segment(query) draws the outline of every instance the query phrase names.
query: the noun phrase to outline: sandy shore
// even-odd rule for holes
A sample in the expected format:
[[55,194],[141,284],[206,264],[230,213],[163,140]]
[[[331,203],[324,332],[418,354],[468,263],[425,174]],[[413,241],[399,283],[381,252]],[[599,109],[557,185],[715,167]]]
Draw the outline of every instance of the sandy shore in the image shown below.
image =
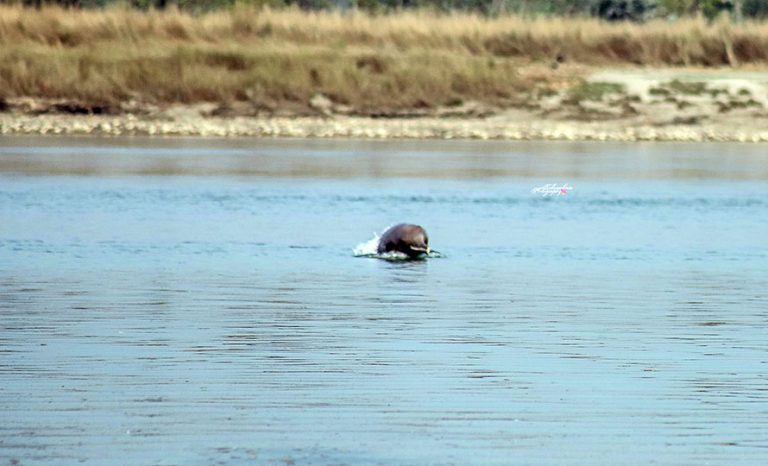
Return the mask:
[[548,95],[532,95],[527,103],[519,108],[495,108],[474,102],[464,103],[462,107],[434,109],[429,113],[415,113],[409,117],[377,118],[350,115],[337,110],[338,106],[322,95],[316,96],[310,104],[318,115],[248,116],[247,112],[222,115],[215,103],[164,107],[147,107],[112,115],[92,115],[81,113],[62,113],[49,110],[68,106],[34,99],[11,100],[7,111],[0,113],[0,134],[117,135],[248,137],[450,139],[647,141],[709,141],[768,142],[768,72],[650,70],[604,70],[593,74],[579,86]]
[[628,124],[624,121],[572,121],[535,118],[531,114],[527,120],[524,115],[501,115],[485,118],[417,118],[381,119],[341,116],[323,117],[271,118],[254,118],[240,117],[228,118],[193,116],[171,119],[159,119],[130,115],[111,116],[54,114],[33,116],[0,113],[0,134],[109,135],[113,136],[128,135],[231,137],[365,138],[440,139],[559,140],[642,141],[715,141],[768,142],[768,124],[764,121],[745,119],[715,120],[707,123],[658,125],[654,124]]

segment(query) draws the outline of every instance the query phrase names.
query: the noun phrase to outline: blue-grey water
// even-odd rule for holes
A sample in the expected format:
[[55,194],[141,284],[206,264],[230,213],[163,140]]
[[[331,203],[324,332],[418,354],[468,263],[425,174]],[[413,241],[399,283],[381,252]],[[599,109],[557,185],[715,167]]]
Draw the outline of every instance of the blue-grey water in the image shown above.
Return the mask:
[[[0,464],[175,465],[585,465],[768,465],[768,148],[763,145],[715,144],[622,144],[450,141],[342,141],[4,137],[0,142]],[[422,223],[443,258],[396,263],[353,256],[353,249],[394,222]],[[563,196],[545,197],[530,190],[547,183],[566,183],[574,189]]]

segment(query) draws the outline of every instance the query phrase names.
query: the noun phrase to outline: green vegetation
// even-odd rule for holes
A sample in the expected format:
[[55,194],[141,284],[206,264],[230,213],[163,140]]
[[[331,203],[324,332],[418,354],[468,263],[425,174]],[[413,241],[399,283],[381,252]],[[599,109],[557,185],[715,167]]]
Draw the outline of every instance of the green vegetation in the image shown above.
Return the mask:
[[573,87],[569,91],[567,100],[572,102],[591,101],[602,101],[606,95],[625,94],[625,87],[617,83],[603,82],[590,82],[584,81]]
[[[175,9],[142,11],[126,8],[95,10],[46,7],[39,10],[0,6],[0,102],[26,97],[71,101],[83,108],[117,112],[126,105],[213,102],[223,106],[244,105],[253,112],[270,112],[288,108],[300,113],[314,111],[309,102],[317,93],[349,111],[365,114],[394,114],[405,109],[424,109],[475,102],[496,106],[516,105],[533,95],[577,85],[570,94],[580,99],[598,98],[616,89],[605,83],[577,84],[585,67],[626,64],[656,66],[709,66],[765,64],[768,60],[768,24],[721,21],[711,24],[700,18],[675,22],[653,21],[643,24],[603,22],[587,18],[525,18],[517,16],[487,17],[469,14],[445,15],[421,11],[382,15],[241,8],[194,14]],[[671,91],[687,93],[686,83],[681,83]]]
[[609,20],[629,20],[640,21],[656,18],[669,18],[702,15],[712,20],[723,12],[737,17],[760,18],[768,17],[768,3],[764,0],[0,0],[0,4],[23,4],[27,6],[57,5],[65,7],[92,8],[101,8],[118,5],[125,5],[142,9],[161,9],[172,7],[187,11],[201,12],[234,7],[298,7],[305,10],[349,10],[356,9],[372,13],[392,12],[408,9],[424,9],[443,12],[456,11],[471,12],[494,16],[502,14],[566,16],[594,16]]
[[707,87],[706,83],[700,82],[685,82],[678,80],[673,80],[665,85],[672,93],[688,95],[701,95],[707,92]]
[[695,96],[708,95],[712,97],[729,93],[725,89],[717,88],[709,88],[706,82],[684,81],[676,79],[669,82],[661,84],[649,90],[649,94],[657,96]]
[[470,56],[457,57],[416,51],[396,54],[372,56],[367,52],[347,52],[313,47],[285,52],[269,48],[252,50],[239,46],[213,47],[206,45],[155,45],[148,49],[129,47],[90,50],[42,48],[25,52],[11,49],[0,51],[0,83],[7,97],[24,95],[91,102],[91,106],[115,108],[122,102],[134,99],[151,103],[250,102],[255,108],[276,109],[288,102],[304,107],[315,93],[322,93],[336,103],[353,106],[357,111],[365,113],[384,113],[403,108],[419,108],[455,102],[467,98],[491,101],[508,99],[522,89],[514,66],[508,62],[490,68],[485,60]]

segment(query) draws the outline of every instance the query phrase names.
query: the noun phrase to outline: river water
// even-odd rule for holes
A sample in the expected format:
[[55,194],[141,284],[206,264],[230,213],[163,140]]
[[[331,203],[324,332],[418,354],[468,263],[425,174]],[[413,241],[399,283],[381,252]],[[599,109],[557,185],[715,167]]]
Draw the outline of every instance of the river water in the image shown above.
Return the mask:
[[[0,148],[0,461],[8,464],[377,465],[641,464],[700,465],[768,464],[768,150],[759,144],[628,144],[452,141],[346,141],[3,137]],[[390,225],[405,221],[423,224],[442,257],[401,263],[353,256],[353,249]],[[544,196],[531,190],[548,183],[568,184],[566,195]]]

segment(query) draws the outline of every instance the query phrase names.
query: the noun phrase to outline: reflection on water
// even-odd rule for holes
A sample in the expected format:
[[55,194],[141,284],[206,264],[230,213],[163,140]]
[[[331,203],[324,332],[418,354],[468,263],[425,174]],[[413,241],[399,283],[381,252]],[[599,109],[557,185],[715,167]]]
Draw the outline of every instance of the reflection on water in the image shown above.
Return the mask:
[[[743,464],[763,464],[768,450],[768,347],[765,328],[768,323],[768,192],[765,159],[749,145],[617,145],[453,142],[238,141],[8,138],[0,154],[0,459],[23,464],[585,464]],[[431,244],[447,256],[437,260],[394,262],[353,257],[353,247],[399,220],[417,222],[429,229]],[[567,182],[575,188],[567,197],[543,198],[530,189],[548,182]],[[166,173],[206,176],[137,176],[157,162],[176,167]],[[249,171],[226,169],[239,158]]]
[[764,146],[759,144],[637,143],[456,141],[286,140],[242,139],[236,140],[180,138],[9,137],[0,142],[0,172],[46,175],[71,175],[84,176],[125,175],[167,176],[176,175],[353,178],[361,177],[380,178],[400,177],[405,178],[460,179],[515,176],[546,177],[546,181],[583,178],[694,179],[710,178],[768,180],[768,166]]

